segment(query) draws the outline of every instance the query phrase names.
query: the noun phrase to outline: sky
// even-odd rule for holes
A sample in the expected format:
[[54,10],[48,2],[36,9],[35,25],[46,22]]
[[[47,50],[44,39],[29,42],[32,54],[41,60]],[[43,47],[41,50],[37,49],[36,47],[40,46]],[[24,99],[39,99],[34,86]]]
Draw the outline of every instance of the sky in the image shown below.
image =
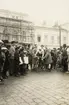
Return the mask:
[[30,20],[34,22],[36,24],[43,24],[44,21],[47,25],[54,25],[55,22],[59,22],[57,23],[62,24],[69,22],[69,0],[0,0],[0,9],[4,9],[18,12],[27,13],[29,16]]

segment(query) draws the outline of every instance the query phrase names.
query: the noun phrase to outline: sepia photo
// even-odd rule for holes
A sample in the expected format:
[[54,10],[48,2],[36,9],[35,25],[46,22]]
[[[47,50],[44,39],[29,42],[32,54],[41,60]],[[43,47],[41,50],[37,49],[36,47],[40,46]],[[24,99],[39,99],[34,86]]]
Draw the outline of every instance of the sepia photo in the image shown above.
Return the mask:
[[0,105],[69,105],[69,0],[0,0]]

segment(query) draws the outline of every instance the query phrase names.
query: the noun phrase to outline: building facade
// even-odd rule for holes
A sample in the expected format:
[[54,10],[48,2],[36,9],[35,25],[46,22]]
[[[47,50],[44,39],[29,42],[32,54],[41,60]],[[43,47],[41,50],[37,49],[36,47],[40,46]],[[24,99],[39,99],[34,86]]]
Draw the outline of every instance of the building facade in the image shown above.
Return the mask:
[[33,34],[34,36],[33,31],[34,31],[33,27],[33,23],[27,20],[26,16],[27,18],[27,15],[25,14],[12,12],[5,10],[0,10],[0,39],[2,40],[17,41],[21,43],[29,43],[29,44],[34,42],[33,39]]
[[65,29],[61,28],[61,30],[59,30],[59,28],[52,27],[38,26],[34,26],[32,22],[29,21],[28,16],[27,14],[17,13],[18,12],[13,12],[6,10],[4,10],[0,9],[0,39],[3,40],[9,40],[9,42],[13,41],[17,41],[21,43],[35,44],[40,45],[44,45],[50,48],[57,48],[63,45],[64,44],[65,44],[69,45],[69,31]]
[[67,44],[68,46],[68,31],[65,29],[61,29],[61,34],[60,31],[58,28],[50,27],[36,26],[35,27],[35,44],[40,45],[38,46],[43,45],[44,45],[50,48],[58,48],[64,44]]

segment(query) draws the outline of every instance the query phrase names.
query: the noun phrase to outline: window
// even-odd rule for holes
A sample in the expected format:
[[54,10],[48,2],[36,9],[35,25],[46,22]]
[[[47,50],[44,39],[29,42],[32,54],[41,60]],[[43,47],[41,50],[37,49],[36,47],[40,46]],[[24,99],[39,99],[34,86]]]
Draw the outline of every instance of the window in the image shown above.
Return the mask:
[[44,41],[48,41],[48,35],[45,35],[44,37]]
[[0,24],[2,24],[6,23],[6,19],[0,18]]
[[13,41],[16,41],[16,36],[15,34],[12,38]]
[[26,36],[26,32],[24,30],[23,32],[23,36]]
[[26,36],[23,36],[23,40],[25,43],[26,39]]
[[60,40],[58,35],[57,38],[57,43],[60,43]]
[[15,17],[16,16],[12,16],[13,20]]
[[53,45],[54,41],[54,36],[51,36],[51,42]]
[[2,26],[0,26],[0,33],[3,33],[4,29],[4,27]]
[[3,39],[5,40],[9,40],[9,36],[7,35],[3,35]]
[[16,19],[18,19],[18,16],[16,16]]
[[39,42],[41,42],[41,37],[39,35],[37,38],[38,43]]

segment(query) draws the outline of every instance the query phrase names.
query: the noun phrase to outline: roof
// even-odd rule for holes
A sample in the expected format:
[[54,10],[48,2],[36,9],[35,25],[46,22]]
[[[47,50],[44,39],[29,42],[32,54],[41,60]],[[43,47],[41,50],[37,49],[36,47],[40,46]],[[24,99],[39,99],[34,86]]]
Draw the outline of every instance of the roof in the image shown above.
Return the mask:
[[[55,30],[56,31],[57,30],[58,32],[59,28],[54,27],[50,27],[42,26],[34,26],[36,30],[36,28],[37,28],[50,30]],[[68,32],[69,31],[63,28],[61,28],[62,31],[64,31]]]
[[0,12],[7,13],[11,14],[10,13],[19,15],[22,16],[20,15],[24,16],[28,16],[28,14],[19,12],[12,11],[3,9],[0,9]]
[[12,21],[17,21],[22,22],[20,21],[28,23],[32,23],[33,22],[29,21],[22,19],[24,20],[20,19],[15,19],[7,17],[1,17],[0,15],[0,18],[5,19],[14,20]]

